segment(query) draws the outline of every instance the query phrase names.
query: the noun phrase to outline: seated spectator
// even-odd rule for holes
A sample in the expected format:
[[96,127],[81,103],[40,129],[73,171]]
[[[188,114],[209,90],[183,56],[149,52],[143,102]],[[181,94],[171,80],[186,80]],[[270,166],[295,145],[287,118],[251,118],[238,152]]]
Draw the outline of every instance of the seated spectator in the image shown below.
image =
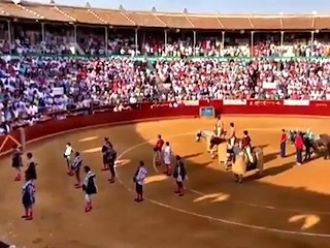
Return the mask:
[[184,100],[214,99],[301,99],[318,100],[329,99],[330,67],[330,62],[326,60],[293,59],[289,60],[257,59],[249,61],[237,59],[233,60],[213,60],[209,58],[194,60],[185,59],[146,61],[139,61],[132,58],[94,58],[89,59],[53,57],[49,58],[23,56],[18,58],[12,57],[3,57],[0,61],[0,122],[3,132],[7,132],[9,123],[17,125],[31,125],[50,116],[61,119],[73,114],[88,114],[95,108],[111,106],[115,112],[127,110],[141,102],[156,102],[160,104],[171,101],[171,106],[176,107]]

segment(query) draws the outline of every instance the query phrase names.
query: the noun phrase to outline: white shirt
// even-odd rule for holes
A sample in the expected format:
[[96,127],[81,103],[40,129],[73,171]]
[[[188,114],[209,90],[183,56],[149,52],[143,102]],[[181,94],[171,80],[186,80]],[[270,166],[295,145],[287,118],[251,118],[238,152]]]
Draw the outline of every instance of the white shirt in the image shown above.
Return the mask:
[[222,120],[217,120],[216,125],[217,128],[223,128],[223,124]]
[[135,179],[136,179],[136,183],[140,184],[138,185],[143,185],[144,183],[144,181],[147,175],[147,170],[143,167],[139,167],[138,172]]
[[171,162],[172,151],[170,146],[166,146],[164,149],[164,160],[165,164],[170,164]]
[[27,112],[28,115],[33,116],[37,114],[38,112],[38,108],[34,105],[32,105],[28,107]]
[[72,147],[67,145],[65,150],[64,155],[69,158],[70,158],[70,157],[73,152],[73,151]]

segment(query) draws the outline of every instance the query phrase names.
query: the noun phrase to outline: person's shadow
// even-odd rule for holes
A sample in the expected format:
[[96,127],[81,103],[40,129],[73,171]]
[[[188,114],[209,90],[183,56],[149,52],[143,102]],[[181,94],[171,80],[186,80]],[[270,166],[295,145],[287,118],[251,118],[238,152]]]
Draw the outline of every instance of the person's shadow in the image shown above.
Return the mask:
[[263,170],[262,175],[254,174],[247,176],[244,180],[248,181],[252,180],[256,180],[256,179],[265,177],[270,176],[274,176],[282,173],[294,167],[295,163],[295,161],[291,161],[291,162],[286,163],[280,166],[273,167],[269,168]]
[[8,248],[11,246],[1,241],[0,242],[0,248]]
[[265,154],[263,158],[264,161],[262,162],[266,163],[270,162],[276,159],[279,154],[278,152],[274,153]]
[[188,159],[196,157],[201,155],[204,153],[197,153],[193,154],[187,155],[182,158],[187,159]]
[[286,163],[280,166],[273,167],[265,169],[263,172],[264,176],[274,176],[282,173],[292,168],[293,168],[296,163],[295,161],[291,161],[291,162]]

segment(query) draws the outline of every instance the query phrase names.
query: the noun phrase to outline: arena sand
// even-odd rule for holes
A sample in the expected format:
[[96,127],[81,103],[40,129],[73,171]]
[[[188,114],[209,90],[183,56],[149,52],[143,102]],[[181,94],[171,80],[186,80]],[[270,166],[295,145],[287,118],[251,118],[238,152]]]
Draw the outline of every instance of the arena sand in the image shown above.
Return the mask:
[[[92,129],[68,133],[28,145],[27,150],[33,152],[38,162],[37,201],[35,208],[35,220],[29,223],[20,219],[23,210],[21,204],[21,184],[13,182],[14,172],[11,167],[9,157],[1,159],[0,178],[1,183],[0,194],[0,240],[22,247],[33,248],[111,248],[197,247],[262,247],[273,248],[330,247],[330,162],[318,158],[300,167],[296,166],[293,146],[288,145],[288,157],[284,159],[279,158],[279,142],[281,129],[297,128],[310,129],[318,133],[330,133],[330,119],[251,117],[232,117],[228,116],[223,119],[227,127],[231,120],[237,125],[237,132],[240,136],[244,129],[249,130],[254,145],[261,145],[264,149],[265,169],[263,178],[247,177],[243,184],[235,184],[231,173],[223,170],[216,160],[212,160],[206,151],[204,143],[196,143],[194,133],[199,129],[212,129],[216,120],[198,119],[171,120]],[[63,153],[65,142],[71,142],[74,148],[82,153],[85,163],[91,166],[96,173],[99,192],[95,198],[94,210],[86,215],[83,211],[84,199],[81,189],[74,189],[74,179],[67,176]],[[173,194],[175,185],[173,179],[162,176],[162,169],[152,166],[152,145],[157,134],[162,134],[165,140],[170,142],[175,153],[185,157],[188,175],[186,196],[180,198]],[[119,181],[111,186],[107,181],[110,172],[101,172],[101,157],[100,150],[105,136],[109,136],[120,156],[117,169]],[[146,184],[146,200],[140,204],[133,202],[134,195],[132,178],[139,160],[145,160],[149,174]]]

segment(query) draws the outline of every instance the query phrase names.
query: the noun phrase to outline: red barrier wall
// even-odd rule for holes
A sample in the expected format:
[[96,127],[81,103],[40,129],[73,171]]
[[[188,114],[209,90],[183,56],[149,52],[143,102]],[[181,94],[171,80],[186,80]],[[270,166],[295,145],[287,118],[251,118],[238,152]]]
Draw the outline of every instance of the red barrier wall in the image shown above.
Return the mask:
[[[246,111],[249,113],[256,114],[267,114],[290,115],[315,115],[317,116],[326,115],[330,116],[330,106],[328,102],[325,103],[325,105],[320,106],[315,102],[310,102],[310,106],[290,106],[284,105],[282,101],[247,101]],[[241,110],[235,109],[229,109],[224,108],[227,113],[232,113],[237,110],[239,114]]]
[[[97,113],[93,115],[69,117],[69,118],[62,120],[52,120],[42,123],[36,124],[32,126],[25,127],[26,142],[28,142],[45,136],[65,131],[92,126],[110,124],[119,124],[125,122],[137,122],[155,118],[162,119],[166,119],[166,118],[190,116],[191,117],[195,116],[197,117],[199,113],[199,106],[181,106],[176,108],[161,107],[150,109],[126,111],[114,113],[114,112]],[[5,146],[1,150],[1,154],[8,152],[12,148],[14,143],[9,141],[5,143]],[[20,140],[20,134],[17,129],[9,134],[19,140]],[[0,136],[0,146],[3,142],[6,136]]]
[[[227,105],[222,102],[224,101],[217,100],[215,101],[200,101],[199,106],[179,106],[178,108],[163,107],[159,107],[151,109],[149,105],[146,105],[139,110],[135,110],[131,111],[114,113],[113,112],[99,113],[93,115],[70,117],[64,120],[53,120],[25,128],[26,140],[27,142],[49,135],[73,129],[106,124],[119,124],[123,122],[137,122],[155,118],[163,119],[175,117],[192,116],[198,116],[200,106],[214,106],[217,114],[252,114],[285,115],[330,116],[330,101],[313,101],[309,103],[309,106],[292,106],[284,105],[284,101],[264,101],[248,100],[245,105]],[[7,142],[0,152],[3,153],[10,150],[13,146],[13,142]],[[20,136],[19,131],[15,130],[10,135],[19,140]],[[0,136],[0,146],[3,142],[6,136]]]

